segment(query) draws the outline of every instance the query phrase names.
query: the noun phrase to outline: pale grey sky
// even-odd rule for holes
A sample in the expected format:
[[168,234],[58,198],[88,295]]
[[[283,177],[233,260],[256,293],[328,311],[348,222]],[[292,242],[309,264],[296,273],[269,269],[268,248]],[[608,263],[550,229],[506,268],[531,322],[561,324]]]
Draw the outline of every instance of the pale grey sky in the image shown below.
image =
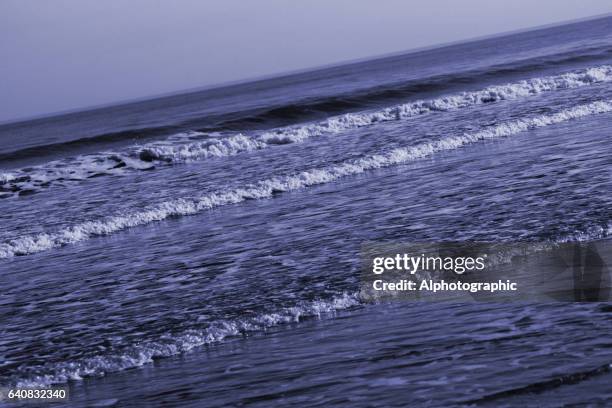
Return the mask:
[[612,12],[611,0],[436,0],[420,1],[398,0],[126,0],[0,0],[0,121],[68,110],[289,71],[393,52]]

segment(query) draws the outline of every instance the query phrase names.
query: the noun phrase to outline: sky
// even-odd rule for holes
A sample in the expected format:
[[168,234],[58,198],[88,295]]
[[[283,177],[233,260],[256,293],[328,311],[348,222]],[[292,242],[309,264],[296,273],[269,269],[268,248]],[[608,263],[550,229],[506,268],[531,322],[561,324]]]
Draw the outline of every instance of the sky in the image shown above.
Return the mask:
[[612,12],[611,0],[428,0],[310,0],[306,1],[270,0],[0,0],[0,122],[105,104],[303,69],[531,27]]

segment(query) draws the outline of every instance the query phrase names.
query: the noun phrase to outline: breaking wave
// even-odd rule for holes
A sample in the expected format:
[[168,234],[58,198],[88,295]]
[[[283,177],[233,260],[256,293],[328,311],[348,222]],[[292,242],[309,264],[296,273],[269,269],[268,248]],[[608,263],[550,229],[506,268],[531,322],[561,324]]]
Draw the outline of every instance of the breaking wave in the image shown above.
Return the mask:
[[67,183],[105,175],[119,175],[128,170],[149,170],[161,165],[213,158],[226,157],[267,148],[271,146],[303,142],[312,137],[337,134],[350,130],[383,122],[405,119],[430,112],[450,111],[471,106],[527,97],[555,90],[576,88],[593,84],[612,81],[612,65],[604,65],[583,70],[556,75],[529,79],[503,85],[491,86],[478,91],[466,92],[430,100],[422,100],[388,107],[380,110],[339,115],[318,122],[280,128],[247,136],[243,134],[223,135],[219,133],[187,132],[175,134],[165,140],[128,148],[120,152],[105,152],[50,162],[42,165],[0,174],[0,198],[33,193],[54,183]]
[[398,165],[426,157],[441,151],[452,150],[484,140],[505,137],[532,129],[539,128],[600,113],[612,112],[612,100],[608,101],[599,101],[562,110],[556,113],[508,121],[477,132],[448,137],[438,140],[395,149],[342,162],[338,164],[304,171],[293,175],[273,177],[241,188],[216,192],[198,197],[182,198],[164,202],[143,210],[109,217],[98,221],[89,221],[61,229],[55,232],[45,233],[11,239],[0,245],[0,258],[8,258],[18,255],[32,254],[85,240],[95,236],[108,235],[125,229],[163,220],[173,216],[183,216],[196,214],[203,211],[226,205],[239,203],[252,199],[272,198],[277,193],[297,190],[307,187],[332,182],[344,177],[359,174],[371,170]]
[[254,317],[215,321],[205,329],[199,330],[189,330],[177,335],[169,334],[162,336],[155,341],[144,341],[116,354],[94,356],[75,361],[65,362],[31,368],[32,374],[24,378],[15,380],[16,387],[43,387],[72,380],[79,380],[85,377],[103,375],[107,373],[120,371],[150,363],[156,358],[172,356],[187,352],[198,347],[220,342],[227,338],[243,335],[249,333],[262,331],[279,325],[299,322],[306,318],[332,317],[335,312],[356,307],[361,304],[358,293],[344,293],[327,300],[317,300],[299,303],[294,306],[281,308],[276,312],[260,314]]
[[[248,111],[232,113],[233,119],[218,118],[213,130],[238,130],[258,128],[270,128],[269,124],[277,124],[273,127],[286,126],[293,123],[311,121],[321,118],[321,115],[330,116],[352,111],[368,109],[373,103],[379,106],[394,104],[409,98],[416,98],[423,93],[440,92],[459,84],[469,85],[482,83],[483,79],[497,81],[507,75],[524,75],[543,69],[560,66],[563,64],[601,60],[607,59],[612,53],[609,43],[604,41],[590,46],[574,46],[564,51],[541,55],[536,57],[531,56],[508,63],[504,63],[481,67],[476,67],[463,71],[434,75],[416,79],[410,79],[383,85],[354,90],[350,93],[300,100],[293,103]],[[184,124],[191,128],[198,123],[188,123]]]

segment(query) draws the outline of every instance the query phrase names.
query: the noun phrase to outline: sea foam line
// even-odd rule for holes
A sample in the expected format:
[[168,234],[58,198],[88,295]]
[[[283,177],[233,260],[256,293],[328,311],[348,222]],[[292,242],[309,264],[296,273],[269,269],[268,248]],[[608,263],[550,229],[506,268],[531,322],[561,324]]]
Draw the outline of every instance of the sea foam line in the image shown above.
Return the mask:
[[184,353],[199,347],[220,342],[229,337],[239,336],[248,333],[261,331],[284,324],[300,322],[303,318],[315,318],[330,317],[339,311],[355,307],[361,304],[358,293],[350,293],[346,292],[327,300],[323,299],[299,303],[291,307],[280,308],[275,312],[261,314],[254,317],[215,321],[208,328],[200,330],[189,330],[177,335],[167,335],[155,341],[144,341],[117,354],[103,355],[34,368],[35,373],[15,381],[17,387],[43,387],[72,380],[79,380],[88,376],[95,376],[141,366],[153,362],[153,358],[168,357]]
[[0,173],[0,194],[13,195],[25,190],[37,190],[52,183],[83,180],[99,174],[125,174],[125,169],[135,170],[150,169],[157,163],[178,163],[233,156],[242,153],[255,151],[281,144],[300,143],[316,136],[331,135],[382,122],[405,119],[433,111],[449,111],[476,105],[537,95],[549,91],[574,88],[612,81],[612,65],[603,65],[569,73],[529,79],[502,85],[491,86],[478,91],[471,91],[430,100],[422,100],[390,107],[375,111],[343,114],[318,122],[280,128],[252,135],[237,134],[221,137],[217,134],[211,135],[199,132],[185,132],[174,135],[165,140],[128,148],[121,152],[109,152],[80,156],[72,160],[58,160],[31,168],[26,172]]
[[144,210],[112,216],[98,221],[88,221],[52,232],[10,239],[0,245],[0,259],[21,255],[33,254],[65,245],[83,241],[95,236],[107,235],[129,228],[144,225],[174,216],[192,215],[221,206],[238,203],[251,199],[272,198],[276,193],[296,190],[311,186],[332,182],[344,177],[359,174],[371,170],[398,165],[429,156],[440,151],[451,150],[483,140],[509,136],[521,132],[588,116],[612,111],[612,100],[595,102],[562,110],[557,113],[508,121],[478,132],[448,137],[436,141],[423,143],[413,146],[403,147],[330,166],[306,170],[292,175],[269,178],[242,188],[216,192],[193,198],[181,198],[164,202]]
[[371,112],[350,113],[332,117],[320,122],[280,128],[252,137],[248,137],[241,134],[225,138],[182,144],[163,142],[154,143],[144,147],[141,151],[147,158],[177,162],[201,159],[211,157],[230,156],[246,151],[258,150],[276,144],[300,143],[314,136],[341,133],[348,130],[383,122],[405,119],[433,111],[450,111],[471,106],[499,101],[516,99],[540,94],[544,92],[581,87],[593,84],[612,81],[612,66],[604,65],[579,71],[524,80],[513,83],[491,86],[478,91],[470,91],[429,100],[422,100],[394,106]]

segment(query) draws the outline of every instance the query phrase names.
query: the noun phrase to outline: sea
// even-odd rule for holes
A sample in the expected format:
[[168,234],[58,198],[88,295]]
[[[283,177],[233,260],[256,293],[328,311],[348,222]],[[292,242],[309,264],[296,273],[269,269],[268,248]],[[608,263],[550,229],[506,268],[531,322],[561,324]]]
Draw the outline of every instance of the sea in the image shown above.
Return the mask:
[[603,302],[365,302],[360,295],[360,247],[366,242],[561,242],[610,240],[612,225],[612,16],[437,47],[242,83],[77,112],[0,125],[0,387],[65,387],[70,397],[56,406],[85,407],[330,407],[612,406],[612,304]]

